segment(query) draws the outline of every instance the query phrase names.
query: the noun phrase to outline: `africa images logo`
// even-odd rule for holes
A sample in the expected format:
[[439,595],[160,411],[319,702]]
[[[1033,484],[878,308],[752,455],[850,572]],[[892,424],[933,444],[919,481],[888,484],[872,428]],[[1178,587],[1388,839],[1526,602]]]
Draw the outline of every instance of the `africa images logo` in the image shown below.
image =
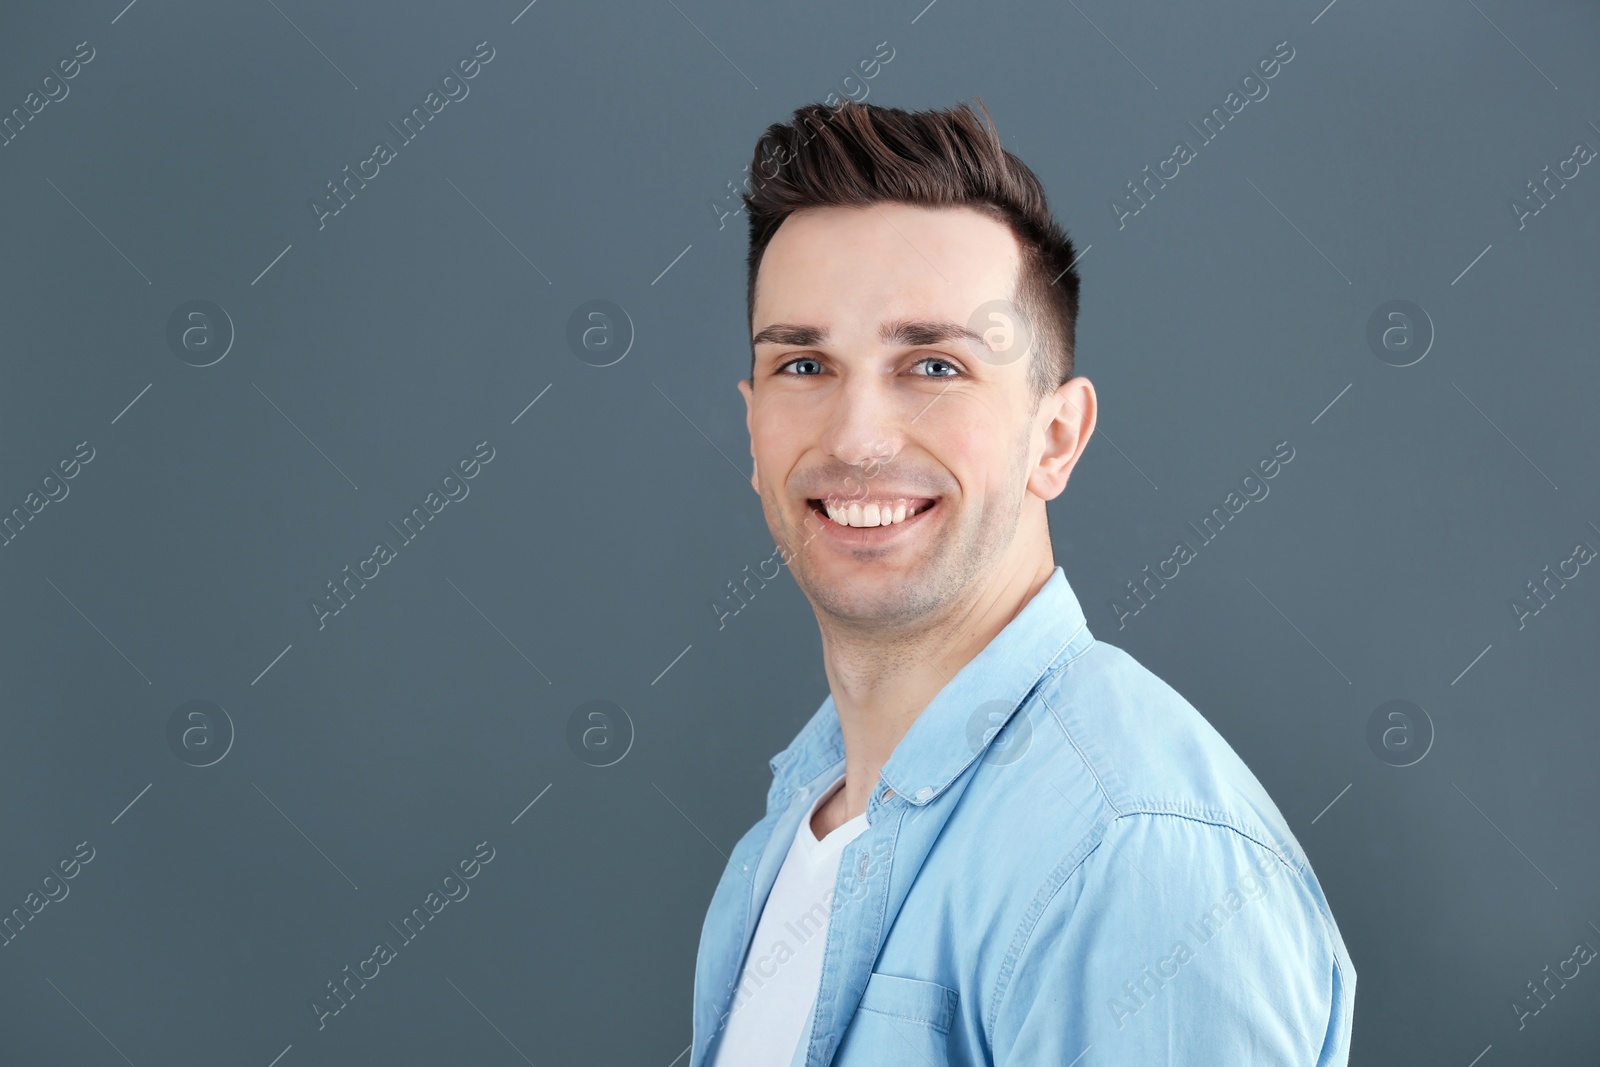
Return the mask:
[[342,968],[342,977],[326,981],[327,995],[315,995],[308,1002],[321,1030],[326,1028],[326,1019],[342,1012],[368,982],[379,978],[383,968],[398,958],[398,949],[410,944],[450,903],[464,901],[472,890],[467,882],[476,877],[497,853],[486,839],[475,846],[473,856],[462,860],[441,879],[438,890],[430,890],[421,904],[413,907],[397,927],[392,921],[388,925],[396,936],[376,943],[369,956],[359,961],[354,970],[347,964]]
[[[420,105],[415,105],[397,127],[391,120],[389,125],[401,147],[410,144],[450,103],[463,101],[471,91],[467,82],[481,73],[482,66],[492,61],[496,53],[486,40],[476,45],[472,55],[462,59],[440,79],[442,93],[430,89]],[[325,228],[327,218],[338,215],[367,183],[380,175],[383,168],[398,158],[398,147],[386,140],[375,142],[371,156],[356,163],[355,173],[347,163],[343,168],[344,178],[326,181],[327,194],[310,197],[308,203],[321,231]]]

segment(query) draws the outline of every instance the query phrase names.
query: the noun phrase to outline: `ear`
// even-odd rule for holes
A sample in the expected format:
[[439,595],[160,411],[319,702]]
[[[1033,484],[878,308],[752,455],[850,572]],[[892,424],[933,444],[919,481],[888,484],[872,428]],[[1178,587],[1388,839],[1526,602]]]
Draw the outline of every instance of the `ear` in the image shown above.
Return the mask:
[[1027,489],[1045,501],[1052,500],[1064,490],[1070,474],[1082,454],[1095,427],[1097,418],[1097,400],[1093,385],[1087,378],[1076,376],[1064,383],[1041,403],[1037,418],[1042,424],[1036,423],[1035,440],[1042,438],[1042,450],[1030,473]]
[[746,404],[746,424],[751,443],[752,470],[751,481],[752,486],[759,496],[760,492],[759,479],[755,456],[753,424],[753,384],[751,379],[740,379],[737,384]]

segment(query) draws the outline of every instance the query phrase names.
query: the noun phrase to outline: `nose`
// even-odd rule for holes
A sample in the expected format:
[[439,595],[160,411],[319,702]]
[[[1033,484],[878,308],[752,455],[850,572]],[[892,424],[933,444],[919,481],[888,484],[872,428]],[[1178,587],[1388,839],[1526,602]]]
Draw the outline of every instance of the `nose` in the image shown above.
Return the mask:
[[822,444],[827,453],[845,464],[864,468],[869,477],[898,454],[904,446],[904,413],[898,400],[886,386],[869,376],[858,376],[841,385],[835,392],[831,411],[827,415]]

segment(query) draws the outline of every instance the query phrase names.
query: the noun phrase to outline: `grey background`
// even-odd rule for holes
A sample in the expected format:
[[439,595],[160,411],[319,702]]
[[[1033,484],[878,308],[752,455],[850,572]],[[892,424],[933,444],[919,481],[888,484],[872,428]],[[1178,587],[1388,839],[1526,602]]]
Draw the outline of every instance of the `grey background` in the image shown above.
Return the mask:
[[[1593,1064],[1600,1055],[1600,977],[1589,966],[1520,1031],[1510,1002],[1582,940],[1600,948],[1595,704],[1600,579],[1589,565],[1520,630],[1509,602],[1582,541],[1600,548],[1594,472],[1600,167],[1589,165],[1520,230],[1507,202],[1581,140],[1600,148],[1595,4],[1495,0],[1179,5],[1000,3],[742,5],[733,3],[341,5],[114,2],[6,7],[0,38],[0,112],[9,113],[83,39],[96,56],[0,155],[6,237],[0,248],[0,508],[9,513],[82,440],[96,456],[0,555],[4,618],[0,911],[10,912],[82,840],[96,856],[0,955],[0,1058],[9,1064],[635,1063],[668,1067],[687,1045],[698,928],[728,849],[763,810],[767,763],[827,694],[813,616],[786,574],[718,628],[714,601],[774,549],[746,475],[743,214],[720,221],[762,128],[832,91],[914,109],[981,97],[1083,251],[1079,365],[1101,397],[1100,428],[1051,515],[1057,553],[1098,637],[1125,648],[1197,705],[1264,782],[1309,854],[1359,972],[1354,1064]],[[320,1032],[307,1003],[483,840],[497,851],[470,888]],[[1270,489],[1121,630],[1109,602],[1285,439],[1296,451]],[[320,631],[308,605],[484,439],[496,450],[469,489]],[[1110,203],[1283,40],[1296,50],[1269,89],[1120,230]],[[496,57],[321,231],[308,203],[483,40]],[[1437,336],[1426,359],[1398,369],[1367,348],[1367,318],[1391,298],[1425,307]],[[193,298],[223,306],[237,334],[226,359],[196,369],[167,347],[167,318]],[[1397,697],[1423,706],[1437,736],[1420,764],[1390,767],[1366,743],[1372,710]],[[220,763],[186,766],[166,742],[173,709],[199,698],[225,707],[237,735]],[[621,305],[637,333],[625,359],[598,369],[568,348],[568,317],[593,298]],[[589,767],[566,744],[569,716],[594,698],[626,708],[635,736],[620,763]],[[882,41],[895,53],[870,81],[845,81]]]

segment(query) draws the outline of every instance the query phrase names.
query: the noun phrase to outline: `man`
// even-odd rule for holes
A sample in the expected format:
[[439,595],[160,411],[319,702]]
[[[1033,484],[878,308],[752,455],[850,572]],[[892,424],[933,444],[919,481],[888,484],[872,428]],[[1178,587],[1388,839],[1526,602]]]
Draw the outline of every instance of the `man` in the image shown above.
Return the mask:
[[792,743],[774,758],[766,814],[735,847],[705,918],[697,961],[691,1067],[946,1065],[1345,1065],[1356,975],[1319,884],[1281,814],[1253,774],[1191,705],[1122,650],[1096,640],[1053,552],[1045,504],[1061,494],[1096,425],[1096,391],[1071,369],[1079,286],[1071,241],[1051,218],[1041,184],[969,107],[918,112],[849,103],[806,107],[759,139],[754,170],[764,184],[747,195],[752,376],[742,381],[756,488],[770,529],[818,621],[830,694]]

